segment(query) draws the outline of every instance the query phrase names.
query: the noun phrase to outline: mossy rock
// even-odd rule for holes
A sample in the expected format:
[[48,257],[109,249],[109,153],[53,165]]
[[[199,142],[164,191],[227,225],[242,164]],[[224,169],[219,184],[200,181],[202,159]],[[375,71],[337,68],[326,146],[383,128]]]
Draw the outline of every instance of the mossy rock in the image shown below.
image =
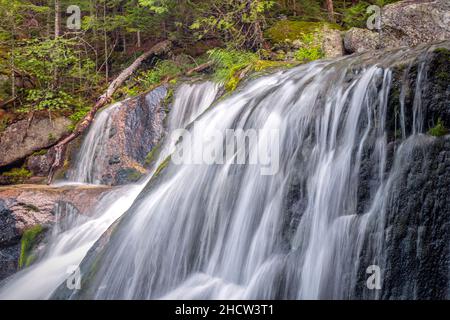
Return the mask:
[[32,252],[36,245],[38,241],[39,235],[45,230],[43,226],[39,225],[36,225],[24,231],[22,236],[21,243],[21,250],[19,260],[19,269],[30,265],[34,261],[35,257]]
[[339,25],[325,22],[314,22],[300,21],[282,20],[277,22],[271,27],[266,31],[266,37],[273,43],[282,43],[288,41],[292,41],[296,40],[301,39],[306,35],[313,33],[320,33],[324,28],[339,30],[342,28]]
[[153,176],[154,178],[158,177],[163,170],[168,166],[171,160],[171,156],[169,156],[163,160],[156,170]]
[[137,182],[143,175],[141,172],[133,168],[122,168],[117,172],[116,177],[116,184],[119,185],[123,185],[125,184]]

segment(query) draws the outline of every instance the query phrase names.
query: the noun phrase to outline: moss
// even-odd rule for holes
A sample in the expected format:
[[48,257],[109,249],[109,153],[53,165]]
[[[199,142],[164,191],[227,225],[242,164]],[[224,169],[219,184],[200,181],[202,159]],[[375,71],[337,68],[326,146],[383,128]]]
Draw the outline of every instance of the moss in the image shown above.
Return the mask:
[[35,212],[40,212],[40,209],[37,207],[31,204],[23,204],[24,207],[29,210]]
[[169,111],[169,105],[173,102],[174,94],[174,90],[171,86],[167,91],[166,95],[162,103],[165,109],[165,112],[168,113]]
[[48,150],[47,149],[44,149],[37,151],[32,154],[32,156],[39,156],[47,154]]
[[428,134],[433,136],[438,137],[446,135],[448,132],[448,130],[444,125],[441,119],[439,118],[436,125],[432,128],[429,129]]
[[168,166],[171,159],[171,158],[169,155],[158,167],[155,172],[153,176],[154,177],[160,176],[158,175]]
[[137,171],[133,171],[133,172],[128,173],[128,180],[134,182],[138,181],[142,176],[142,174],[141,173]]
[[22,167],[20,168],[14,168],[6,172],[2,173],[2,176],[7,177],[11,182],[12,183],[20,183],[24,181],[26,179],[31,177],[32,173],[28,170]]
[[293,41],[298,39],[302,39],[306,35],[313,33],[317,33],[321,30],[326,27],[330,29],[335,29],[340,30],[341,28],[339,25],[330,23],[322,22],[291,21],[289,20],[282,20],[277,22],[271,27],[266,31],[266,36],[271,42],[276,43],[281,43],[286,41]]
[[0,121],[0,133],[4,131],[5,129],[6,131],[6,129],[10,123],[10,118],[7,116],[1,116]]
[[240,80],[239,76],[235,75],[234,74],[225,84],[225,89],[228,91],[234,91],[237,87],[240,81]]
[[292,62],[278,61],[263,60],[259,60],[255,63],[254,70],[254,71],[258,71],[256,72],[267,70],[267,69],[282,68],[284,67],[289,68],[293,66]]
[[156,155],[159,153],[161,144],[160,143],[158,144],[152,148],[145,158],[145,164],[148,165],[152,164],[152,162],[156,159]]
[[49,142],[53,143],[54,142],[57,140],[53,133],[49,133],[48,136],[48,138]]
[[37,225],[28,229],[23,233],[21,241],[21,250],[19,260],[19,269],[25,266],[29,266],[34,260],[35,256],[31,254],[32,250],[36,244],[37,237],[45,230],[41,225]]

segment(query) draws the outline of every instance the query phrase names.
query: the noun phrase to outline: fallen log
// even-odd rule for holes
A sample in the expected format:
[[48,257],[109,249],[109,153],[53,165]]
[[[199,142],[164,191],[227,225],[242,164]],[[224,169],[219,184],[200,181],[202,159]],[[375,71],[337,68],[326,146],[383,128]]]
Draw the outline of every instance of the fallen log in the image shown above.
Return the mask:
[[84,118],[77,126],[72,133],[60,141],[54,146],[55,154],[52,165],[49,172],[47,183],[50,184],[57,169],[59,169],[63,164],[64,155],[67,144],[82,134],[91,124],[97,111],[110,102],[112,97],[115,92],[139,67],[145,60],[154,55],[157,55],[165,53],[169,51],[171,46],[171,41],[165,40],[157,44],[137,58],[133,63],[119,74],[110,84],[104,94],[100,96],[96,103]]
[[186,72],[186,75],[189,76],[196,72],[199,72],[204,71],[204,70],[209,68],[213,65],[213,61],[208,61],[208,62],[201,64],[196,67],[191,69]]

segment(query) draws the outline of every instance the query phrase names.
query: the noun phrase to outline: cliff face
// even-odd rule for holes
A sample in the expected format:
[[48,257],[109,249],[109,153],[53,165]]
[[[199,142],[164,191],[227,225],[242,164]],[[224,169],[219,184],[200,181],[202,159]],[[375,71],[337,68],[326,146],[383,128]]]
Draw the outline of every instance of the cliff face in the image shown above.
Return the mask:
[[[384,217],[383,254],[376,259],[371,251],[371,243],[376,234],[366,234],[365,244],[360,257],[359,284],[355,289],[355,298],[370,298],[376,296],[385,299],[448,299],[450,256],[450,200],[447,193],[450,188],[450,136],[447,128],[450,128],[450,109],[448,103],[450,99],[450,52],[447,44],[437,45],[431,52],[412,63],[402,63],[393,69],[393,80],[389,100],[387,123],[387,134],[389,141],[386,172],[386,176],[391,175],[391,186]],[[376,160],[368,157],[362,161],[360,174],[358,200],[360,214],[366,211],[370,199],[371,187],[374,183],[373,168],[377,168]],[[382,291],[375,295],[364,284],[368,276],[363,266],[371,265],[375,260],[380,265],[382,273]],[[402,135],[401,116],[404,109],[404,134],[408,137],[413,131],[414,105],[417,101],[417,90],[421,90],[421,115],[423,119],[423,134],[405,141]],[[418,79],[418,70],[423,69],[422,79]]]

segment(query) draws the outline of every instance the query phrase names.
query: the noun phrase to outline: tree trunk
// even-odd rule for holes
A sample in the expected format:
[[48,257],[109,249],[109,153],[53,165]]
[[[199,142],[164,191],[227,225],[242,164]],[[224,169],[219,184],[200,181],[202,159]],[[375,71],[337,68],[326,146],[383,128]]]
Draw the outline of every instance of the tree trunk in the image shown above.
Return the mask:
[[141,34],[139,29],[137,32],[137,47],[140,48],[141,46]]
[[105,80],[107,84],[109,80],[109,74],[108,55],[108,46],[106,24],[106,1],[104,2],[103,11],[103,24],[104,47],[104,55],[105,59],[104,63],[105,67]]
[[335,22],[334,15],[333,1],[331,0],[326,0],[326,5],[328,13],[329,20],[332,22]]
[[171,46],[171,42],[166,40],[159,43],[154,46],[148,51],[144,53],[139,57],[127,68],[120,73],[119,76],[112,81],[104,94],[100,96],[96,103],[83,120],[79,123],[75,129],[70,135],[58,142],[55,146],[55,154],[48,178],[48,185],[53,180],[53,176],[56,170],[62,166],[63,162],[66,145],[79,136],[89,127],[93,120],[96,113],[100,108],[109,103],[112,96],[115,92],[133,73],[145,60],[154,55],[162,54],[168,51]]
[[59,37],[61,33],[61,17],[60,4],[60,0],[55,0],[55,24],[54,35],[55,39]]

